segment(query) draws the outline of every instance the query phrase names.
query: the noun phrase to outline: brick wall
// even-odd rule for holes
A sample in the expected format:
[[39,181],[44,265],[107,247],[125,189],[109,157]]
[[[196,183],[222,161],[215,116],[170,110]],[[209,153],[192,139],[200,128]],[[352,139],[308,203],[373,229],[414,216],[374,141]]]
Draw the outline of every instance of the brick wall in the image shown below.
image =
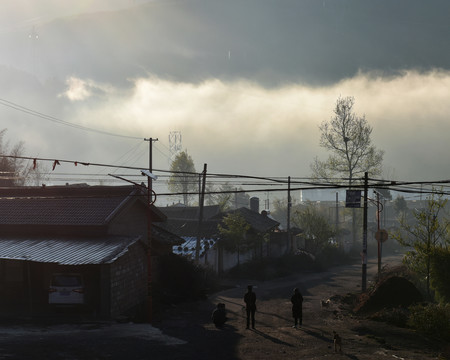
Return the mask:
[[120,315],[136,315],[143,308],[147,298],[147,258],[145,248],[141,242],[137,242],[130,247],[128,252],[116,261],[110,267],[111,284],[110,293],[110,316],[114,318]]

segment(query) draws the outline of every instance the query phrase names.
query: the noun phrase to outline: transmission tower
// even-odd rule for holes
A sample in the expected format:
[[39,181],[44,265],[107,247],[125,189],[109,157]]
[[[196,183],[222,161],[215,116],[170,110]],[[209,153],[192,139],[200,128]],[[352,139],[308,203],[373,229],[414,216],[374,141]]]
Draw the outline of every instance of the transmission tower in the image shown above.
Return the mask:
[[177,154],[182,151],[182,140],[181,131],[171,131],[169,134],[169,139],[170,161],[169,165],[173,162]]

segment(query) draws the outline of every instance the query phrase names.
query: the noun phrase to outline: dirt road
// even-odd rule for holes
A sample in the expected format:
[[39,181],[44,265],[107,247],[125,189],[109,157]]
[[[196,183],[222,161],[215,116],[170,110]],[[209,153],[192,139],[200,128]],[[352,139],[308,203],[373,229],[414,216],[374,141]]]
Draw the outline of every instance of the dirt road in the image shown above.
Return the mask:
[[[409,330],[388,326],[382,323],[359,319],[352,316],[342,308],[340,302],[333,302],[327,307],[321,307],[321,302],[334,296],[361,291],[361,265],[332,268],[328,272],[301,274],[269,282],[252,282],[257,296],[256,330],[245,329],[245,313],[242,300],[248,281],[236,283],[229,289],[216,294],[207,300],[181,305],[168,310],[155,319],[152,324],[129,324],[89,323],[39,326],[35,324],[0,326],[0,359],[194,359],[199,360],[206,359],[317,359],[328,358],[359,359],[398,359],[419,360],[438,359],[442,344],[418,335]],[[299,287],[305,299],[303,309],[304,315],[302,329],[294,329],[289,299],[294,287]],[[211,312],[219,301],[225,303],[230,318],[224,329],[217,329],[210,321]],[[332,335],[333,329],[343,337],[343,352],[336,354],[333,349]],[[369,261],[367,280],[372,279],[376,272],[375,261]],[[384,264],[399,262],[397,258],[385,258]]]

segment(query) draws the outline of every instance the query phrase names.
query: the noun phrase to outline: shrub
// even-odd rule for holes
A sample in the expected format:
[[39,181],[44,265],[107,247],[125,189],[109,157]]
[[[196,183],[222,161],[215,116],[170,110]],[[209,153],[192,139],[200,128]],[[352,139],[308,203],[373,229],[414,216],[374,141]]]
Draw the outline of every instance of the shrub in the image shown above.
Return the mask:
[[450,303],[450,272],[447,270],[450,269],[450,253],[449,249],[443,248],[437,248],[434,252],[431,261],[431,285],[435,292],[436,299],[444,303]]
[[316,257],[317,262],[324,268],[326,268],[332,265],[350,264],[354,261],[354,257],[350,254],[347,253],[342,249],[336,246],[330,245],[324,247],[320,253]]
[[400,327],[406,327],[408,323],[409,316],[410,314],[408,310],[401,307],[397,307],[395,308],[389,308],[383,309],[369,317],[371,319],[377,321],[385,322],[392,325]]
[[208,292],[212,292],[218,289],[218,281],[216,275],[211,271],[195,264],[194,261],[182,256],[171,254],[161,257],[159,264],[159,271],[160,275],[154,285],[153,290],[154,294],[161,303],[170,304],[205,298]]
[[227,276],[231,278],[244,278],[263,281],[287,276],[296,272],[312,270],[317,271],[322,269],[317,262],[305,253],[304,254],[296,255],[291,254],[283,256],[279,258],[266,258],[255,260],[236,266],[228,271]]
[[450,304],[440,305],[434,304],[414,305],[410,307],[410,317],[408,323],[409,326],[425,334],[430,335],[445,340],[450,340]]

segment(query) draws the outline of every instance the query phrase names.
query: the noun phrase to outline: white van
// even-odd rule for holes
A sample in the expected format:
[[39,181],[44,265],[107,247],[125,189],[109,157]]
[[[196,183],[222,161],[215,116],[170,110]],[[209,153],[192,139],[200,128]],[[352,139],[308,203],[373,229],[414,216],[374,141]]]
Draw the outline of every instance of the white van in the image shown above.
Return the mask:
[[51,283],[49,289],[49,304],[76,305],[85,303],[85,291],[83,279],[82,275],[77,273],[56,273],[52,275]]

